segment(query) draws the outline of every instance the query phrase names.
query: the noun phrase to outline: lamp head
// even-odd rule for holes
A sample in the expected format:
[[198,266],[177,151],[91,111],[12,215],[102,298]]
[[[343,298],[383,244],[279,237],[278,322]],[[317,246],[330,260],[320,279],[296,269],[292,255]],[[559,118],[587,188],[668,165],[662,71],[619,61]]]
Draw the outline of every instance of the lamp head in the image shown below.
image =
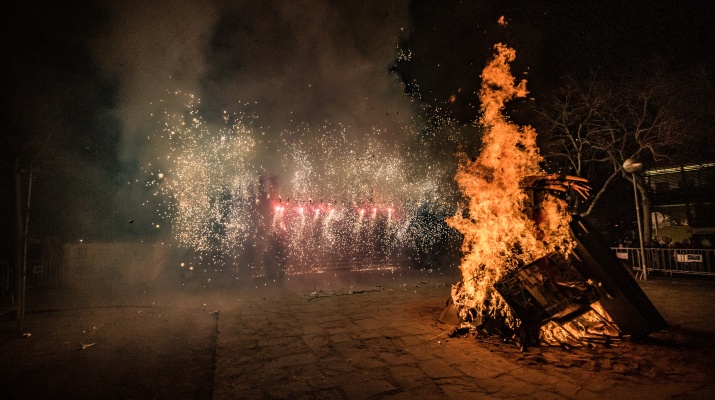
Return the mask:
[[628,173],[635,173],[641,171],[643,168],[643,163],[639,162],[639,161],[632,158],[626,159],[622,166],[624,170]]

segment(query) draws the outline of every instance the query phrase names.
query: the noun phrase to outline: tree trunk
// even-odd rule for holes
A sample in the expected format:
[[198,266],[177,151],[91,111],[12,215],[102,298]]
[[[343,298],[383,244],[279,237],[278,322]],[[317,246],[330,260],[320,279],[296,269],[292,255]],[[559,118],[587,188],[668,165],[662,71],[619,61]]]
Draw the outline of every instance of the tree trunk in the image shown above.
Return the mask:
[[643,232],[642,231],[644,245],[648,245],[653,239],[652,232],[652,220],[651,211],[652,213],[651,203],[648,194],[647,188],[643,177],[638,174],[633,174],[631,178],[635,179],[637,189],[640,195],[639,200],[641,211],[642,211],[641,216]]
[[23,262],[23,253],[24,245],[23,237],[24,227],[22,215],[22,180],[20,164],[20,160],[18,158],[13,165],[12,175],[14,180],[14,236],[15,254],[13,262],[13,276],[15,283],[14,298],[16,310],[15,308],[14,318],[19,320],[24,311],[24,307]]
[[643,235],[644,245],[648,245],[653,240],[652,231],[652,217],[651,215],[652,211],[651,207],[651,203],[647,195],[645,190],[639,186],[639,190],[641,193],[641,198],[643,226]]
[[596,205],[604,194],[606,193],[609,186],[614,181],[617,176],[622,175],[622,172],[618,169],[614,169],[614,170],[601,188],[592,199],[590,204],[586,211],[579,214],[583,217],[588,217],[592,212],[595,209]]

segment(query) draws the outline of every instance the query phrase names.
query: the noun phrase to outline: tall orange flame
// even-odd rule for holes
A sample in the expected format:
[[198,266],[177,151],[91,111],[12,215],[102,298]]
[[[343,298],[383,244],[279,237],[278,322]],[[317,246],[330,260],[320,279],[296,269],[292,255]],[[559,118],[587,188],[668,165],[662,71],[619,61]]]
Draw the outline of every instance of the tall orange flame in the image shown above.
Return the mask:
[[480,94],[482,116],[479,122],[484,128],[481,151],[478,158],[470,160],[463,154],[455,178],[464,197],[462,208],[446,222],[464,235],[462,250],[464,254],[460,268],[463,279],[452,288],[452,298],[463,320],[491,317],[502,318],[511,326],[517,326],[519,322],[493,286],[505,273],[554,251],[569,252],[572,248],[568,225],[570,218],[565,203],[556,197],[546,195],[540,200],[540,210],[530,210],[534,200],[520,184],[523,178],[541,173],[539,165],[541,158],[536,142],[537,132],[530,126],[521,127],[506,120],[503,111],[506,103],[514,98],[525,97],[527,93],[525,79],[517,83],[510,70],[510,64],[515,58],[515,51],[502,44],[496,44],[496,56],[484,67]]

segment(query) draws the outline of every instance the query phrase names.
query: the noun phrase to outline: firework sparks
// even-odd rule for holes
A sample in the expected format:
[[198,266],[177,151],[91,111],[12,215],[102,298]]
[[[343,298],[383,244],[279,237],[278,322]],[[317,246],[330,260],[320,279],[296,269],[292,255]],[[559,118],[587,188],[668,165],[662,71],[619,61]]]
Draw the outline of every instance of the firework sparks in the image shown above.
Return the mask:
[[[161,131],[152,139],[155,146],[169,150],[146,169],[160,202],[157,208],[171,227],[173,235],[179,245],[206,254],[212,263],[250,270],[254,275],[271,275],[272,264],[282,264],[280,273],[320,272],[337,260],[348,260],[351,268],[376,268],[375,259],[387,266],[389,260],[402,256],[407,247],[434,245],[443,237],[457,234],[447,228],[430,229],[425,214],[447,215],[450,211],[453,191],[448,181],[449,167],[429,157],[428,143],[409,132],[415,138],[399,144],[383,138],[389,135],[377,128],[360,136],[362,140],[348,140],[352,133],[348,127],[325,124],[313,132],[307,125],[281,133],[278,140],[270,140],[249,116],[224,114],[223,125],[213,126],[204,120],[198,110],[199,100],[189,94],[174,93],[185,100],[182,112],[165,112]],[[266,153],[274,157],[265,160]]]

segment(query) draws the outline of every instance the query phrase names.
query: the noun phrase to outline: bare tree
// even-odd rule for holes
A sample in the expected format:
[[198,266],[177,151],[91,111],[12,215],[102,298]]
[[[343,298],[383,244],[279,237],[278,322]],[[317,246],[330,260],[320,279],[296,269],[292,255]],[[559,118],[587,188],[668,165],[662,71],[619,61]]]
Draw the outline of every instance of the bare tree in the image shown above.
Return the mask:
[[592,77],[587,83],[580,83],[571,78],[545,106],[537,110],[544,122],[542,153],[547,160],[565,169],[568,173],[589,179],[595,186],[595,194],[587,204],[579,204],[577,199],[572,200],[572,207],[583,216],[590,215],[617,178],[622,177],[630,181],[635,177],[637,186],[641,196],[644,215],[644,237],[648,240],[651,236],[650,202],[646,185],[641,177],[627,173],[622,168],[624,161],[630,158],[648,163],[661,162],[668,159],[668,151],[681,143],[685,134],[682,122],[673,111],[672,103],[676,98],[665,80],[629,80],[619,83],[603,81]]
[[0,170],[13,194],[13,225],[12,234],[14,245],[14,258],[12,266],[15,298],[15,315],[21,327],[24,319],[27,266],[27,249],[29,237],[29,227],[33,177],[40,167],[47,159],[50,142],[56,127],[34,126],[28,131],[26,125],[14,120],[0,129],[0,138],[4,144],[0,157]]

